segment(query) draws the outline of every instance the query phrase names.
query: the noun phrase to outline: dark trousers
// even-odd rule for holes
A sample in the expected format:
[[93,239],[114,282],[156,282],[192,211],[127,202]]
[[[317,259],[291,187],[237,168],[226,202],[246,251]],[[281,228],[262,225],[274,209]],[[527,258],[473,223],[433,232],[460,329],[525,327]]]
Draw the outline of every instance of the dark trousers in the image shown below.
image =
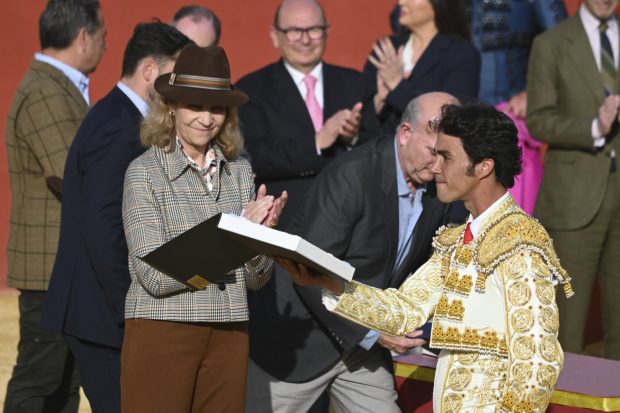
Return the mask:
[[123,413],[244,413],[249,346],[247,330],[247,323],[189,323],[140,319],[126,320],[121,360],[121,403]]
[[4,413],[74,413],[78,411],[79,403],[79,376],[72,354],[60,334],[49,332],[41,327],[41,316],[46,295],[46,291],[20,290],[19,302],[20,320],[20,336],[17,359],[11,378],[8,383],[4,409]]
[[84,340],[68,335],[63,336],[75,358],[79,369],[81,384],[88,399],[93,413],[120,413],[120,349],[106,346]]

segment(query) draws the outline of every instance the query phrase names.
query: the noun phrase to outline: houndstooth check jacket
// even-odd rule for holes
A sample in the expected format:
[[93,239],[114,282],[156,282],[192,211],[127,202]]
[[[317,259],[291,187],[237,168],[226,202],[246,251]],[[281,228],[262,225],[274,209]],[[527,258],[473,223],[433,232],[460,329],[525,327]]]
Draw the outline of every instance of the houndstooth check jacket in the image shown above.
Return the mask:
[[[254,199],[254,184],[250,164],[242,158],[225,159],[219,148],[215,146],[217,168],[212,180],[213,189],[209,192],[199,171],[191,165],[178,147],[169,153],[166,148],[152,147],[130,164],[126,175],[123,202],[123,220],[129,253],[129,265],[131,283],[126,300],[125,319],[141,318],[187,322],[228,322],[247,321],[248,315],[246,288],[256,289],[262,287],[270,277],[272,260],[263,256],[258,256],[235,271],[236,283],[227,285],[225,290],[220,290],[217,285],[210,285],[205,290],[193,291],[172,278],[156,270],[138,258],[145,255],[175,237],[220,212],[233,213],[239,215],[246,204]],[[204,248],[209,249],[209,240],[205,238]]]
[[9,240],[7,249],[8,267],[8,285],[15,288],[33,290],[47,290],[58,245],[61,204],[46,185],[46,177],[62,178],[68,150],[88,107],[80,92],[63,73],[49,64],[34,60],[18,88],[9,112],[6,130],[6,141],[12,199]]

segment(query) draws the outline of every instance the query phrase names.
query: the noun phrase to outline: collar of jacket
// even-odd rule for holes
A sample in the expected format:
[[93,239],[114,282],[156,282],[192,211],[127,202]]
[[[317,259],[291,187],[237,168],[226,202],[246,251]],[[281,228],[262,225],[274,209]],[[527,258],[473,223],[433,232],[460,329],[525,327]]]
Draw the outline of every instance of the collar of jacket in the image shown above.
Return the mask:
[[[164,157],[163,167],[167,174],[169,180],[173,181],[180,177],[189,168],[193,168],[187,157],[183,154],[181,148],[176,143],[172,143],[160,150],[168,155]],[[221,150],[217,144],[212,145],[216,155],[217,169],[218,174],[222,167],[229,176],[231,173],[228,161],[224,156]]]

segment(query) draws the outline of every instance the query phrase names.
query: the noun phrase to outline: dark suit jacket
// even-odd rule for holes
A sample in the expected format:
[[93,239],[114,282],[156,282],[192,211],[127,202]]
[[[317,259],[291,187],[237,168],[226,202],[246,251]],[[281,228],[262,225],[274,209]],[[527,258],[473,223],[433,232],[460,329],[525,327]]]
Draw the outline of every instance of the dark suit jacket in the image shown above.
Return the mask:
[[[385,138],[374,140],[338,158],[319,175],[310,188],[303,208],[294,218],[289,229],[317,246],[350,263],[356,268],[354,279],[379,288],[398,287],[407,276],[427,260],[431,251],[431,240],[437,228],[447,220],[449,207],[439,202],[434,193],[434,185],[430,185],[423,199],[423,212],[416,226],[409,255],[397,270],[393,270],[398,243],[398,202],[394,138]],[[321,289],[293,287],[290,277],[277,267],[273,278],[266,287],[249,295],[250,313],[250,355],[255,362],[274,377],[291,382],[304,381],[322,372],[338,359],[343,352],[356,346],[368,331],[329,312],[321,304]]]
[[[578,12],[572,17],[536,38],[531,53],[528,74],[528,105],[527,124],[533,136],[549,145],[545,160],[545,168],[534,213],[548,230],[570,230],[583,228],[590,223],[602,204],[610,174],[611,153],[613,149],[620,155],[620,143],[617,128],[611,132],[604,147],[595,150],[591,133],[592,120],[598,116],[598,109],[605,99],[604,86]],[[616,94],[620,89],[620,72],[616,80]]]
[[139,139],[140,112],[121,90],[116,87],[91,109],[82,124],[70,149],[65,168],[60,239],[44,312],[44,325],[51,329],[96,343],[119,348],[122,344],[123,334],[125,298],[130,282],[127,247],[123,230],[121,209],[125,171],[131,161],[143,152]]
[[[337,140],[334,145],[318,155],[315,144],[315,131],[303,98],[283,62],[278,61],[244,77],[236,85],[250,96],[250,102],[238,109],[246,145],[257,180],[257,184],[265,183],[270,194],[280,194],[283,189],[289,191],[289,201],[280,218],[280,228],[284,228],[301,205],[303,197],[313,179],[326,164],[335,157],[348,149],[344,142]],[[341,109],[350,109],[358,102],[363,102],[362,121],[359,133],[359,144],[377,136],[378,130],[378,123],[372,107],[373,87],[362,74],[354,70],[323,63],[324,101],[323,117],[325,121]]]
[[[422,94],[435,91],[440,91],[449,93],[460,99],[477,97],[479,90],[480,64],[480,55],[473,45],[465,41],[438,33],[429,44],[414,67],[409,77],[401,81],[396,88],[389,92],[386,98],[385,106],[379,115],[381,126],[381,131],[386,134],[393,134],[400,121],[407,104],[414,98]],[[364,73],[376,84],[377,70],[368,60],[364,68]],[[396,49],[408,42],[409,33],[390,38]]]

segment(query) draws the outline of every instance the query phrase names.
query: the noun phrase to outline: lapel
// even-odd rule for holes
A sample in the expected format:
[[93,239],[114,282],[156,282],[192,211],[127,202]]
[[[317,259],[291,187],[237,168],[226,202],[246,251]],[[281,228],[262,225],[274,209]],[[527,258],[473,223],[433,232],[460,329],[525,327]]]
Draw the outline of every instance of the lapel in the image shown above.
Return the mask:
[[282,59],[274,65],[274,71],[272,72],[275,99],[280,101],[280,105],[285,105],[286,111],[290,117],[287,121],[295,123],[304,130],[304,136],[310,136],[314,137],[315,132],[311,117],[308,112],[305,102],[300,93],[292,78],[288,72]]
[[389,243],[388,248],[390,255],[386,267],[388,269],[385,273],[387,283],[392,276],[395,262],[398,243],[398,197],[396,179],[396,165],[394,145],[394,138],[386,138],[383,142],[378,143],[378,147],[380,164],[377,168],[380,174],[382,196],[383,198],[381,203],[382,213],[385,218],[386,229],[388,234],[387,238]]
[[450,39],[440,33],[437,33],[420,57],[412,71],[409,78],[413,80],[422,78],[425,74],[434,70],[440,65],[442,56],[444,56],[445,52],[449,45]]
[[338,107],[337,102],[342,95],[343,89],[339,85],[337,76],[332,67],[324,62],[323,63],[323,92],[324,98],[323,119],[326,120],[335,113],[335,108]]
[[600,74],[595,62],[593,51],[578,12],[567,21],[567,29],[565,32],[566,50],[572,61],[576,71],[580,74],[581,80],[585,83],[597,102],[602,102],[605,98],[604,88]]
[[119,101],[119,105],[120,104],[127,108],[130,114],[130,116],[135,122],[139,124],[142,119],[142,114],[134,104],[124,92],[116,86],[115,86],[110,93],[109,96],[114,99]]
[[74,100],[77,105],[86,113],[88,110],[88,106],[79,90],[61,71],[46,63],[34,60],[31,66],[34,72],[42,72],[56,81],[66,92],[69,97]]

